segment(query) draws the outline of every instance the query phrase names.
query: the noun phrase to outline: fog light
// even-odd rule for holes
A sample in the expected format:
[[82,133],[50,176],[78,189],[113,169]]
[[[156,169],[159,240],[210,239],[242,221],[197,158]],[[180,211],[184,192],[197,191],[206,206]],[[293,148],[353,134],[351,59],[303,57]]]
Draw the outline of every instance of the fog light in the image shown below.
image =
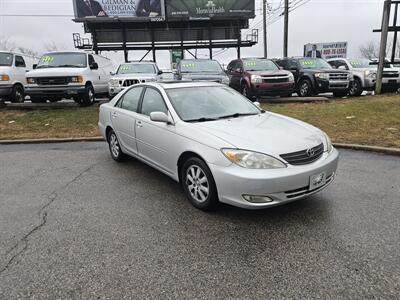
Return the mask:
[[250,195],[243,195],[243,198],[247,201],[253,203],[268,203],[273,202],[273,199],[270,198],[266,196]]

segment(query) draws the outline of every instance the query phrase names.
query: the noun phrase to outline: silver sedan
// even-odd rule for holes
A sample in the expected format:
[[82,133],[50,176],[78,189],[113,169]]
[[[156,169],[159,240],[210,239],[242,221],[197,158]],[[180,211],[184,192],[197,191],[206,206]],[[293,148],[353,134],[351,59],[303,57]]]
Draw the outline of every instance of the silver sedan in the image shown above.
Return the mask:
[[297,200],[318,192],[327,187],[334,180],[338,164],[338,152],[334,149],[328,136],[320,130],[306,123],[287,117],[262,110],[257,103],[253,103],[229,87],[215,83],[152,83],[136,85],[116,96],[110,103],[104,104],[100,107],[99,129],[108,142],[112,158],[119,162],[128,156],[134,157],[159,170],[182,184],[187,197],[194,206],[203,210],[211,209],[219,202],[225,203],[244,208],[255,209],[271,207]]

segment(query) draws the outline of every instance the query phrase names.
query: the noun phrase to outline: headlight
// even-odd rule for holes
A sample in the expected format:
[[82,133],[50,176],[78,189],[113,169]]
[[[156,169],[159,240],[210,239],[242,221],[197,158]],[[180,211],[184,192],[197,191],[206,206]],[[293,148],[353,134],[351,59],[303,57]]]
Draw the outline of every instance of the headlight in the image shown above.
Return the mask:
[[325,140],[325,151],[329,153],[333,150],[333,148],[331,140],[328,135],[324,132],[323,133]]
[[373,72],[369,70],[366,70],[365,72],[365,76],[369,78],[376,79],[376,72]]
[[329,74],[327,73],[315,73],[315,77],[318,78],[322,79],[329,80]]
[[289,80],[290,82],[294,82],[294,76],[291,72],[289,75]]
[[119,80],[115,79],[111,79],[109,82],[110,86],[115,86],[113,87],[118,86],[119,86]]
[[7,75],[3,74],[5,75],[0,75],[0,81],[10,81],[10,79],[9,75]]
[[71,82],[74,83],[83,83],[83,77],[81,76],[74,76],[72,77],[71,78]]
[[222,149],[223,154],[232,162],[244,168],[251,169],[273,169],[286,168],[286,164],[277,159],[272,157],[265,154],[244,150],[231,149]]
[[27,83],[30,84],[35,84],[36,83],[35,78],[27,78]]
[[231,80],[227,77],[224,77],[221,82],[222,84],[229,85],[230,81]]
[[261,76],[257,75],[251,75],[251,82],[256,84],[261,83],[262,83],[262,79]]
[[348,77],[349,80],[352,81],[354,80],[354,75],[353,74],[349,74]]

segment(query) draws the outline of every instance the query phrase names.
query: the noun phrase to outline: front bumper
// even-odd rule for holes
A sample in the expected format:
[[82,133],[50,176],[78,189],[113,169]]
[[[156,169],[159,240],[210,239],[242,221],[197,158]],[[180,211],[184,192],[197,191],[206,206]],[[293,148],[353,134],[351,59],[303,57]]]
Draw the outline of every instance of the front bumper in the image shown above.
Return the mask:
[[351,85],[351,81],[345,80],[332,80],[316,79],[316,89],[318,93],[332,92],[339,91],[344,91],[349,90]]
[[251,86],[252,92],[254,96],[275,96],[286,95],[294,92],[295,90],[295,83],[293,82],[285,82],[281,83],[266,83],[252,84]]
[[85,93],[86,89],[85,86],[79,86],[81,85],[77,86],[43,86],[34,87],[30,86],[26,87],[25,91],[27,95],[32,96],[44,96],[65,97],[81,96]]
[[[319,160],[311,164],[303,166],[290,166],[285,169],[267,170],[257,170],[245,169],[235,165],[227,167],[222,167],[214,165],[210,165],[218,190],[219,200],[224,203],[243,208],[250,209],[261,209],[275,206],[298,200],[318,192],[326,188],[334,180],[338,165],[339,155],[338,150],[334,149],[330,154],[325,153]],[[315,190],[309,190],[310,177],[325,171],[327,180],[325,185]],[[267,203],[252,203],[245,200],[242,195],[250,195],[265,196],[269,197],[272,201]]]
[[122,91],[126,89],[128,87],[116,86],[109,86],[109,96],[112,97],[116,96],[118,94]]
[[12,92],[13,86],[9,84],[5,85],[0,85],[0,97],[9,96],[13,93]]

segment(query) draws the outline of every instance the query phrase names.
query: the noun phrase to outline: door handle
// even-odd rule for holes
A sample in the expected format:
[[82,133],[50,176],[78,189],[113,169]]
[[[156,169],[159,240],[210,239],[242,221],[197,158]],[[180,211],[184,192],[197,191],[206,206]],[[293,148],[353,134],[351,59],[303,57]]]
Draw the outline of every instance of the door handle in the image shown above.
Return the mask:
[[113,113],[112,114],[112,118],[117,118],[118,114],[115,112]]
[[137,126],[138,128],[142,128],[143,126],[142,122],[141,121],[137,121]]

